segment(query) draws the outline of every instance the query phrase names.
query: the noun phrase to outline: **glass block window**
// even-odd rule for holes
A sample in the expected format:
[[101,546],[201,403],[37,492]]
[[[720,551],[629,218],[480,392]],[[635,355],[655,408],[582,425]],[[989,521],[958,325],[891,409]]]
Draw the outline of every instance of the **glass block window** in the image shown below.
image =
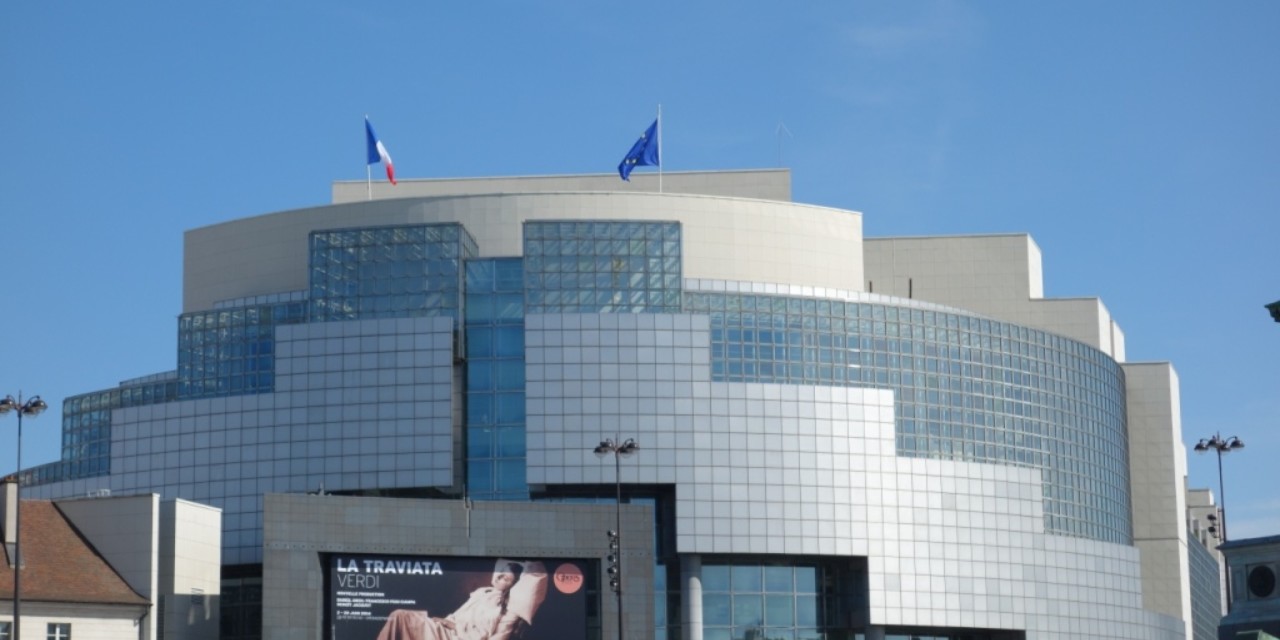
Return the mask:
[[314,231],[310,237],[310,294],[311,316],[314,321],[325,321],[401,317],[448,316],[457,318],[461,307],[462,261],[478,253],[474,240],[460,224],[438,224]]
[[673,222],[538,221],[524,223],[524,265],[527,312],[532,313],[678,313],[681,305],[682,270],[680,224]]
[[1055,533],[1124,544],[1132,543],[1124,376],[1119,364],[1095,348],[1057,335],[979,317],[911,307],[810,298],[688,292],[685,296],[686,312],[710,314],[712,331],[712,376],[716,380],[872,387],[895,391],[897,453],[902,456],[962,460],[1036,468],[1044,472],[1046,529]]
[[859,586],[859,573],[844,563],[827,561],[811,562],[781,559],[775,562],[753,558],[722,560],[706,558],[703,562],[701,574],[702,592],[703,635],[706,640],[759,640],[778,638],[805,640],[825,638],[828,633],[847,629],[855,617],[865,616],[867,605],[865,585]]
[[521,259],[468,260],[466,264],[465,347],[467,368],[466,387],[466,471],[468,495],[477,500],[529,500],[526,469],[524,323],[523,271]]
[[181,399],[263,393],[274,390],[274,330],[277,325],[298,324],[306,321],[306,304],[302,302],[288,302],[190,313],[179,316],[178,393]]

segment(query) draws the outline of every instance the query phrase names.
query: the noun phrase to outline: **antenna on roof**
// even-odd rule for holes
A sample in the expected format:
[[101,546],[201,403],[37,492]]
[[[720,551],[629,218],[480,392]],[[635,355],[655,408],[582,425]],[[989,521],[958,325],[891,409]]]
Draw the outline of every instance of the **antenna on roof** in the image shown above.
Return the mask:
[[787,136],[793,139],[794,137],[784,123],[780,119],[776,128],[777,144],[777,153],[778,157],[776,166],[783,167],[783,139],[782,134],[785,132]]

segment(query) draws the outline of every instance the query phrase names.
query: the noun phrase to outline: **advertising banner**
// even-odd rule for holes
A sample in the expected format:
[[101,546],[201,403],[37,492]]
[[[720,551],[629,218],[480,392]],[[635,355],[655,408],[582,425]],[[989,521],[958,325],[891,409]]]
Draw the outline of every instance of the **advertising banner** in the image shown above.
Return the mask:
[[328,614],[334,640],[586,640],[587,595],[584,581],[591,563],[578,559],[536,559],[335,554],[330,556]]

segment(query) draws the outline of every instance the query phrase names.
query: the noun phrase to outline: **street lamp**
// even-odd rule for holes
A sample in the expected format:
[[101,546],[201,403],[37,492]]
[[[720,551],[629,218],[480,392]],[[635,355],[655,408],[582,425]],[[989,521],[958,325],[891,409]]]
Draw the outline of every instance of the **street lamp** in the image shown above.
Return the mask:
[[17,471],[15,475],[17,483],[15,511],[14,554],[14,566],[13,627],[11,635],[12,640],[20,640],[21,568],[22,570],[21,537],[21,487],[22,467],[21,463],[22,441],[22,420],[25,415],[35,416],[43,412],[48,406],[37,394],[23,403],[20,392],[17,401],[10,395],[0,400],[0,415],[6,414],[10,411],[16,412],[18,422],[17,441]]
[[[1200,440],[1193,448],[1198,453],[1202,453],[1212,450],[1216,451],[1219,476],[1220,498],[1219,512],[1220,522],[1216,523],[1219,528],[1219,539],[1222,544],[1228,542],[1225,492],[1222,467],[1222,454],[1245,447],[1242,440],[1235,436],[1224,439],[1216,432],[1211,438]],[[1232,602],[1232,590],[1230,570],[1228,567],[1225,578],[1227,609],[1230,613]]]
[[617,605],[617,620],[618,640],[623,640],[623,619],[621,559],[621,548],[620,544],[621,528],[621,494],[620,461],[622,457],[630,456],[640,448],[634,439],[629,438],[620,444],[611,439],[604,440],[594,450],[595,455],[602,457],[612,454],[615,460],[615,479],[616,495],[615,512],[616,528],[608,532],[610,553],[607,558],[609,565],[607,569],[610,576],[609,586],[615,593]]
[[1242,440],[1235,436],[1224,439],[1216,433],[1210,438],[1201,440],[1194,446],[1194,450],[1199,453],[1203,453],[1212,450],[1216,451],[1217,457],[1220,490],[1221,534],[1220,538],[1223,542],[1227,541],[1226,505],[1222,466],[1222,454],[1245,447]]

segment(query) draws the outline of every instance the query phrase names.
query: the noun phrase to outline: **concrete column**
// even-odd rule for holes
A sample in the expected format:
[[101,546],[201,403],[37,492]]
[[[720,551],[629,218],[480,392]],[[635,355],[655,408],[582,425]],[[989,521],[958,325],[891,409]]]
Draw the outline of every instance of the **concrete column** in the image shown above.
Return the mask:
[[684,640],[703,640],[703,621],[701,571],[701,557],[697,555],[680,555],[681,581],[683,585],[682,598],[682,627]]
[[885,640],[885,631],[883,627],[879,626],[867,626],[865,630],[865,640]]

